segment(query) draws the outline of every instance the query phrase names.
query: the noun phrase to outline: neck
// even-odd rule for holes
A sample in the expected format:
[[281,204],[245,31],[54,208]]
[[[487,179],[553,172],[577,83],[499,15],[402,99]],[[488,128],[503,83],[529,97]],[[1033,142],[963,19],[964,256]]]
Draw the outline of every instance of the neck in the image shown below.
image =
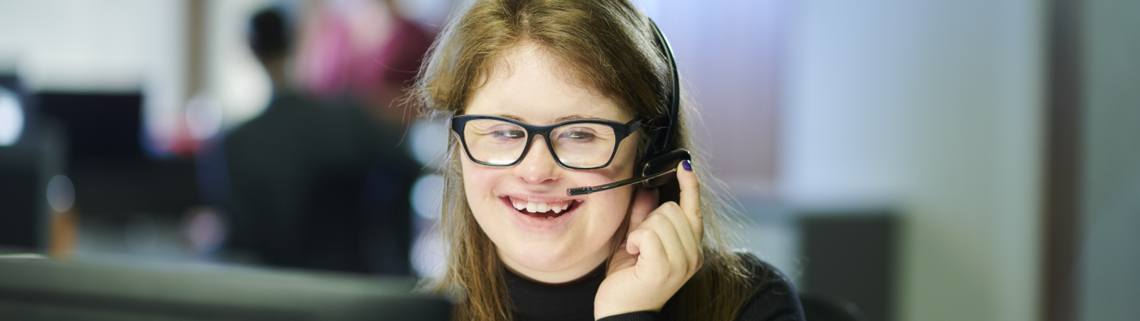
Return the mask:
[[262,58],[261,62],[267,73],[271,82],[273,93],[276,95],[281,93],[287,90],[286,73],[286,59],[282,58]]

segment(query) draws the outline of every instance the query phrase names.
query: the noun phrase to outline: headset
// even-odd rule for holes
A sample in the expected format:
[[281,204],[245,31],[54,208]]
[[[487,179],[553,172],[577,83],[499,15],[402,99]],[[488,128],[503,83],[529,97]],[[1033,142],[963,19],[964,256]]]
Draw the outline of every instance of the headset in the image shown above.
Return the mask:
[[655,41],[660,51],[664,53],[670,65],[672,81],[670,94],[667,102],[669,109],[668,114],[650,121],[648,125],[641,128],[653,128],[649,134],[649,143],[644,157],[645,160],[640,176],[603,185],[572,188],[567,190],[569,196],[582,195],[612,189],[633,184],[637,184],[646,189],[653,189],[671,182],[675,177],[676,169],[680,162],[691,159],[691,153],[684,149],[670,149],[673,145],[678,125],[678,116],[680,100],[680,89],[679,76],[670,43],[652,19],[647,18],[655,37]]

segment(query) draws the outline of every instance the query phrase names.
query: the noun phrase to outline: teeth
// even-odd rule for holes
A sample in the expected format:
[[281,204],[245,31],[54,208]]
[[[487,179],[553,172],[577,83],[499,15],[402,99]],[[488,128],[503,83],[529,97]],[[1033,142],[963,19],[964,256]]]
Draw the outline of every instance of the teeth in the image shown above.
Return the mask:
[[515,205],[516,209],[522,210],[524,207],[526,211],[532,213],[545,213],[551,210],[551,206],[547,203],[542,203],[526,202],[524,206],[522,203]]
[[567,211],[570,206],[572,205],[573,201],[569,201],[558,203],[536,202],[531,202],[512,198],[511,206],[520,211],[524,211],[532,214],[553,212],[554,213],[561,213]]
[[553,217],[552,216],[548,216],[548,217],[545,218],[547,219],[553,219]]

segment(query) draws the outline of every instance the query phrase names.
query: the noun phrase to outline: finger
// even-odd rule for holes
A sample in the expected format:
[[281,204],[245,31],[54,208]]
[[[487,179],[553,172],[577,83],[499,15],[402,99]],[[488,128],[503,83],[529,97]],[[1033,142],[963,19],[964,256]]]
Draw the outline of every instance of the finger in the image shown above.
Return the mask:
[[[633,266],[636,262],[636,257],[627,251],[619,250],[613,254],[606,274],[609,275],[616,271],[618,271]],[[626,249],[628,244],[629,243],[624,243],[619,246],[619,249]]]
[[696,238],[696,234],[690,221],[680,206],[673,202],[667,202],[660,207],[657,211],[661,212],[671,223],[673,228],[677,231],[681,244],[685,253],[691,254],[697,252],[700,246],[699,242]]
[[[662,245],[671,264],[676,267],[684,267],[688,266],[689,255],[681,241],[681,233],[669,217],[669,212],[677,213],[681,210],[674,204],[670,202],[654,211],[649,216],[639,229],[646,229],[654,231],[658,236]],[[682,232],[692,235],[688,229]]]
[[669,259],[660,237],[654,230],[648,229],[639,229],[630,235],[630,244],[636,246],[641,249],[635,268],[635,275],[642,280],[651,280],[666,273],[669,263]]
[[634,203],[631,209],[630,225],[628,230],[631,232],[640,226],[641,223],[645,220],[649,213],[656,208],[659,200],[659,194],[656,189],[652,190],[638,189],[635,192]]
[[680,190],[680,206],[685,213],[691,224],[694,229],[695,235],[700,236],[703,232],[702,216],[701,209],[699,187],[700,187],[698,179],[693,169],[690,161],[686,160],[681,163],[677,169],[677,177]]

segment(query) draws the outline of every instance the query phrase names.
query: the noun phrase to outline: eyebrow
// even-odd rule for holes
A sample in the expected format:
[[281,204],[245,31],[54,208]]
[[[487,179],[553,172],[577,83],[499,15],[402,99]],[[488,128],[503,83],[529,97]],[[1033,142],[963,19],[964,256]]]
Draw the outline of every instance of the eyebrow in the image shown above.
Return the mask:
[[570,115],[561,117],[554,120],[554,123],[558,123],[571,120],[584,119],[600,119],[602,118],[594,117],[588,117],[583,115],[577,114],[573,115]]
[[[589,117],[585,115],[577,114],[556,118],[552,123],[558,123],[572,120],[583,119],[605,119],[598,117]],[[526,121],[520,117],[515,115],[509,114],[496,114],[493,116],[496,116],[513,120],[520,122],[526,123]]]

